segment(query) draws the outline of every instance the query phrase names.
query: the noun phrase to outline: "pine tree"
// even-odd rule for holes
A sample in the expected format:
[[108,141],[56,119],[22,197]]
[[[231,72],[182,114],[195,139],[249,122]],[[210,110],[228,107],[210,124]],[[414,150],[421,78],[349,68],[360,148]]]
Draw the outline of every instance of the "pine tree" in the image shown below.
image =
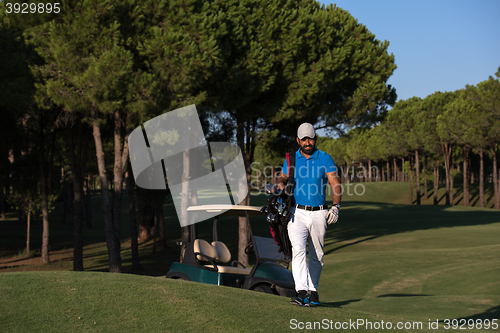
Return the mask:
[[482,119],[481,134],[476,136],[479,142],[475,142],[482,154],[483,149],[488,151],[493,158],[493,171],[494,199],[494,209],[500,209],[500,179],[498,176],[498,144],[500,141],[500,67],[496,74],[496,78],[490,77],[485,81],[481,82],[475,86],[467,86],[465,93],[467,99],[475,103],[474,109],[479,111],[482,116],[480,119],[475,119],[476,122]]
[[[213,108],[230,113],[236,123],[236,140],[244,156],[248,180],[251,174],[251,165],[254,159],[256,143],[256,133],[264,128],[279,129],[282,137],[293,138],[300,123],[306,120],[313,123],[323,119],[330,127],[345,123],[356,124],[367,124],[380,119],[385,112],[384,103],[396,94],[385,83],[395,68],[393,56],[387,54],[388,42],[380,43],[364,26],[359,24],[349,13],[333,6],[321,7],[318,2],[311,0],[291,1],[279,0],[257,1],[248,0],[215,3],[222,12],[227,13],[225,24],[228,33],[220,38],[220,47],[223,63],[217,67],[214,76],[217,80],[210,82],[209,101],[213,101]],[[239,260],[245,263],[245,221],[241,220]],[[243,204],[249,204],[248,196]]]
[[[133,127],[133,115],[144,111],[145,105],[143,101],[150,91],[146,84],[148,77],[134,61],[139,56],[130,50],[133,31],[141,31],[140,13],[136,7],[125,1],[86,1],[62,3],[61,15],[56,20],[31,29],[29,38],[45,61],[45,65],[39,67],[44,76],[46,92],[53,102],[63,107],[67,112],[80,113],[85,121],[92,127],[101,184],[106,236],[109,256],[110,272],[121,272],[120,239],[120,217],[123,174],[128,156],[127,136]],[[105,162],[105,153],[103,143],[103,125],[110,121],[113,128],[114,157],[113,174],[113,202],[110,201],[108,187],[109,183]],[[140,42],[145,37],[138,36],[136,42]]]
[[420,204],[420,175],[418,171],[415,177],[415,169],[419,171],[418,162],[419,164],[419,152],[423,144],[421,136],[417,131],[417,117],[421,109],[421,99],[416,97],[405,100],[399,101],[395,104],[393,109],[389,113],[386,122],[391,134],[389,134],[393,143],[406,152],[409,160],[410,170],[410,181],[409,204],[413,204],[413,195],[415,180],[418,182],[417,190],[417,204]]
[[424,138],[424,144],[427,150],[438,153],[439,149],[444,159],[446,190],[446,205],[453,205],[453,186],[451,169],[453,148],[452,139],[444,129],[441,133],[437,131],[437,119],[444,111],[447,104],[453,101],[455,97],[454,93],[450,92],[443,93],[441,92],[438,92],[426,97],[423,102],[422,107],[425,112],[422,112],[422,117],[419,118],[419,124],[425,125],[427,134]]
[[[42,247],[42,263],[49,263],[49,215],[51,179],[51,170],[53,162],[55,135],[53,123],[57,113],[50,101],[46,101],[44,94],[34,86],[39,80],[36,68],[41,60],[26,42],[22,36],[27,31],[38,24],[44,23],[47,19],[47,15],[42,15],[35,18],[20,19],[20,15],[7,15],[5,9],[6,1],[0,4],[0,58],[1,62],[0,79],[1,98],[0,107],[3,118],[2,124],[7,128],[1,130],[7,137],[1,138],[0,151],[4,157],[8,151],[13,152],[12,156],[15,161],[18,137],[28,137],[36,132],[37,145],[25,145],[23,153],[29,155],[38,157],[39,179],[34,185],[40,184],[40,207],[43,218]],[[4,181],[0,180],[0,188],[4,186]],[[26,202],[33,198],[24,196]],[[22,118],[22,124],[17,125],[18,120]],[[50,142],[45,141],[46,137],[50,137]],[[24,191],[20,187],[17,191]]]

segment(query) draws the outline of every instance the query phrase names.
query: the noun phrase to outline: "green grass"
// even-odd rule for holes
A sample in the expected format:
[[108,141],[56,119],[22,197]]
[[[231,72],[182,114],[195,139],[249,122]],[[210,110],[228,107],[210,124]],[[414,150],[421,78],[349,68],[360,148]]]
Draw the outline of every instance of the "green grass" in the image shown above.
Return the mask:
[[27,273],[7,273],[0,275],[0,320],[2,331],[13,332],[183,332],[281,332],[290,330],[290,321],[294,319],[300,322],[320,322],[324,320],[338,322],[346,322],[360,318],[372,321],[390,321],[397,322],[397,318],[376,315],[343,308],[334,303],[328,304],[321,308],[309,309],[289,305],[287,299],[276,296],[225,287],[219,287],[189,282],[134,275],[84,272],[29,272]]
[[[374,322],[420,322],[426,330],[430,321],[439,320],[442,332],[444,319],[500,319],[500,212],[485,208],[438,205],[409,206],[397,202],[407,199],[408,183],[364,183],[364,196],[350,196],[344,193],[339,223],[327,229],[324,264],[319,290],[324,307],[311,309],[290,306],[285,298],[230,288],[167,280],[163,277],[172,261],[177,260],[178,254],[175,242],[179,237],[179,227],[171,206],[165,206],[169,248],[153,255],[150,242],[141,245],[141,262],[145,268],[137,272],[131,271],[127,218],[122,229],[124,271],[150,276],[93,272],[71,272],[71,224],[61,226],[54,222],[54,252],[67,252],[65,257],[48,265],[36,263],[22,267],[20,256],[4,256],[3,261],[13,261],[0,269],[0,294],[0,332],[44,331],[66,332],[70,331],[115,332],[119,331],[176,332],[191,331],[196,332],[289,331],[291,318],[301,322],[344,321],[364,319]],[[85,231],[85,270],[107,271],[107,260],[103,226],[96,214],[94,229]],[[12,245],[17,237],[22,247],[24,226],[6,228],[7,224],[16,226],[14,220],[4,221],[0,236],[0,244],[9,237]],[[237,223],[221,219],[221,236],[235,252]],[[199,232],[202,238],[211,239],[210,223],[199,223]],[[254,219],[257,233],[268,232],[263,217]],[[266,198],[262,196],[252,196],[252,205],[263,205]],[[18,272],[21,270],[64,270],[60,272]]]
[[486,209],[434,206],[420,207],[384,204],[348,203],[341,209],[340,225],[328,229],[325,250],[325,265],[321,279],[322,295],[333,300],[348,302],[347,308],[422,321],[430,319],[459,318],[487,318],[492,319],[500,317],[500,262],[499,258],[500,214]]

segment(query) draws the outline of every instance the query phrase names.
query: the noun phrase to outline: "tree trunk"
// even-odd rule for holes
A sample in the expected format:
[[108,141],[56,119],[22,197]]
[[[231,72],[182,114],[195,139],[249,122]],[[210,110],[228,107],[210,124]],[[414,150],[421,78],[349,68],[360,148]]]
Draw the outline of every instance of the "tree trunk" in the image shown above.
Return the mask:
[[154,210],[154,227],[153,242],[153,246],[152,253],[155,254],[156,252],[157,237],[159,224],[159,214],[158,207],[155,207]]
[[419,158],[419,154],[418,150],[415,150],[415,156],[416,176],[416,198],[417,196],[416,203],[417,205],[421,205],[421,196],[420,191],[421,193],[420,180],[420,173]]
[[463,204],[464,206],[468,206],[470,205],[469,192],[469,162],[470,158],[469,154],[470,150],[467,146],[464,146],[463,149]]
[[359,172],[358,173],[359,182],[367,182],[368,180],[366,169],[363,163],[364,162],[360,162],[360,167],[358,168],[362,170]]
[[453,164],[451,156],[450,157],[450,201],[452,206],[454,203],[454,180],[453,176],[454,172],[454,164]]
[[27,226],[27,231],[26,250],[26,257],[29,257],[30,255],[30,237],[31,219],[31,205],[32,201],[30,200],[28,209]]
[[500,209],[500,196],[498,184],[498,163],[497,154],[496,150],[494,150],[493,157],[493,177],[494,197],[494,208],[496,209]]
[[500,209],[500,177],[498,167],[498,146],[497,149],[495,151],[495,155],[494,155],[497,160],[495,171],[495,173],[497,176],[497,183],[496,181],[497,187],[496,185],[497,193],[496,199],[495,201],[496,209]]
[[451,148],[451,144],[442,144],[442,148],[444,160],[445,168],[446,193],[446,205],[448,205],[452,204],[452,196],[453,198],[452,190],[450,193],[450,170]]
[[339,179],[340,179],[342,183],[349,182],[347,181],[346,180],[346,176],[348,173],[348,169],[346,169],[346,164],[344,161],[342,165],[340,168]]
[[388,159],[386,162],[386,167],[387,171],[386,180],[387,182],[390,181],[390,174],[391,176],[390,169],[390,163]]
[[401,179],[404,183],[407,179],[406,178],[404,167],[405,163],[405,160],[403,156],[402,159],[402,164],[401,175]]
[[[125,165],[128,158],[128,132],[125,136],[123,142],[123,150],[122,147],[122,120],[120,111],[116,111],[114,115],[114,149],[113,188],[113,233],[115,240],[116,252],[117,250],[120,257],[120,252],[121,244],[120,240],[121,218],[121,210],[124,178],[123,180]],[[130,121],[130,114],[127,114],[127,121]],[[121,258],[120,260],[120,267],[121,265]]]
[[184,259],[186,247],[187,242],[190,240],[190,230],[189,226],[185,226],[187,227],[181,227],[181,245],[180,262],[182,263]]
[[433,185],[434,189],[433,198],[433,203],[434,205],[438,205],[438,199],[439,179],[439,160],[434,160],[433,163],[434,180]]
[[1,220],[5,220],[5,202],[4,189],[4,185],[3,185],[0,180],[0,206],[1,216]]
[[[67,127],[68,147],[71,166],[71,176],[73,192],[73,214],[74,236],[74,248],[73,271],[83,271],[83,246],[82,215],[82,198],[81,171],[81,140],[77,150],[78,162],[76,159],[74,142],[73,138],[74,132],[74,128]],[[77,133],[80,138],[81,136],[82,123],[79,123]]]
[[81,129],[78,138],[78,149],[77,162],[79,165],[79,169],[78,178],[80,190],[81,212],[82,220],[81,218],[82,228],[84,221],[86,225],[91,225],[89,212],[87,208],[85,190],[84,192],[85,182],[85,176],[84,178],[87,163],[88,161],[87,154],[90,141],[90,128],[87,126],[80,123],[79,128]]
[[[238,243],[238,258],[237,260],[247,267],[248,264],[248,255],[244,251],[244,250],[248,244],[248,234],[249,232],[246,217],[239,217],[239,226],[238,231],[239,236]],[[247,167],[245,155],[245,147],[244,136],[245,138],[244,120],[237,116],[236,123],[236,134],[237,144],[240,148],[242,156],[244,157],[245,163],[245,168]],[[244,188],[241,183],[238,189],[239,193],[244,193]],[[246,198],[240,198],[242,206],[246,204]]]
[[159,214],[160,222],[159,220],[160,226],[159,224],[160,232],[160,246],[161,250],[167,249],[166,248],[166,234],[164,218],[163,206],[161,205],[160,204],[159,211],[160,216]]
[[62,192],[63,208],[63,214],[61,222],[61,224],[65,224],[68,213],[71,211],[72,203],[72,186],[71,182],[67,180],[65,176],[65,172],[63,167],[61,167],[62,186],[63,194]]
[[153,204],[144,198],[149,190],[138,188],[137,190],[139,199],[138,204],[139,217],[138,238],[139,244],[148,240],[154,233],[154,215],[155,213]]
[[[89,149],[90,142],[91,130],[89,126],[86,126],[85,139],[81,156],[83,161],[82,166],[81,180],[82,184],[82,199],[84,203],[86,220],[85,221],[87,229],[92,229],[92,222],[91,201],[91,197],[92,193],[91,188],[91,175],[87,170],[88,162],[90,158],[89,154],[90,154],[91,149]],[[86,184],[86,196],[83,192],[84,184]]]
[[479,203],[480,207],[484,208],[485,203],[484,200],[484,154],[482,146],[479,153],[480,157],[480,165],[479,184]]
[[425,155],[424,160],[424,170],[423,168],[424,176],[424,198],[427,199],[428,197],[428,184],[427,167],[427,155]]
[[409,200],[409,204],[412,205],[413,203],[413,199],[414,181],[414,175],[413,158],[411,152],[409,154],[409,158],[410,176],[410,185]]
[[154,246],[153,254],[156,250],[156,244],[158,235],[159,233],[160,245],[160,249],[162,250],[166,248],[165,239],[164,217],[162,203],[159,203],[156,208],[155,211],[155,227],[154,242]]
[[[42,214],[43,218],[42,246],[42,262],[46,264],[50,263],[49,252],[49,231],[48,196],[48,192],[47,173],[45,169],[45,165],[44,156],[45,153],[44,148],[45,143],[43,138],[45,137],[44,130],[43,116],[40,116],[40,123],[39,143],[40,155],[39,159],[40,165],[41,187]],[[48,171],[50,172],[50,168]]]
[[[381,176],[380,180],[381,182],[385,182],[386,176],[385,172],[384,171],[384,163],[382,160],[379,164],[380,166]],[[376,176],[377,181],[379,181],[378,174],[377,172],[377,178]]]
[[393,180],[395,183],[397,180],[397,164],[396,157],[394,157],[393,160],[394,167]]
[[91,181],[91,177],[89,173],[86,178],[86,191],[85,201],[86,215],[86,225],[87,229],[92,229],[92,215],[91,206],[92,208],[91,201],[92,196]]
[[368,182],[372,182],[372,174],[371,161],[369,158],[368,163]]
[[189,151],[183,151],[183,169],[181,191],[181,213],[180,220],[182,228],[181,229],[181,247],[180,262],[183,262],[187,243],[190,239],[190,233],[188,223],[188,215],[187,211],[188,203],[189,181],[189,170],[190,166],[189,162]]
[[121,264],[120,244],[116,242],[116,234],[115,227],[113,222],[112,209],[109,196],[109,184],[106,171],[104,153],[101,136],[100,128],[96,120],[93,125],[93,134],[95,143],[99,174],[101,182],[102,203],[102,207],[104,215],[105,229],[109,260],[109,271],[111,272],[120,273],[122,269]]
[[128,160],[128,165],[129,175],[127,179],[128,182],[127,187],[129,195],[129,217],[130,225],[131,243],[131,247],[132,263],[133,269],[140,269],[140,261],[138,247],[138,236],[136,212],[135,195],[135,180],[132,174],[130,160]]

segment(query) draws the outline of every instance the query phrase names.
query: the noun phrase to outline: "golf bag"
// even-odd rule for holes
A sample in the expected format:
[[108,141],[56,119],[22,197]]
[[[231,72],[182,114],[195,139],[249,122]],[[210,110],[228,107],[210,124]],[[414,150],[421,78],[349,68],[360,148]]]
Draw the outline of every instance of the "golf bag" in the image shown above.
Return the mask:
[[288,178],[286,187],[284,191],[277,190],[273,192],[268,200],[268,205],[262,208],[263,212],[268,213],[267,218],[269,225],[271,234],[276,243],[280,247],[279,252],[283,253],[285,257],[292,258],[292,248],[288,234],[287,226],[291,216],[290,210],[293,203],[293,182],[295,170],[295,153],[287,153],[286,157],[288,169]]

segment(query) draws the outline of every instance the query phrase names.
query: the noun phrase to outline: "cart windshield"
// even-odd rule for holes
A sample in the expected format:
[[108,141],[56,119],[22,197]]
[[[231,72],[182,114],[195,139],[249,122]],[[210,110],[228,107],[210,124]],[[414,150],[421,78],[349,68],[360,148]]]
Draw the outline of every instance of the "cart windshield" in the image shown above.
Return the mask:
[[266,237],[254,236],[255,243],[254,245],[261,260],[268,259],[276,261],[287,261],[282,253],[279,252],[279,246],[275,243],[274,239]]

